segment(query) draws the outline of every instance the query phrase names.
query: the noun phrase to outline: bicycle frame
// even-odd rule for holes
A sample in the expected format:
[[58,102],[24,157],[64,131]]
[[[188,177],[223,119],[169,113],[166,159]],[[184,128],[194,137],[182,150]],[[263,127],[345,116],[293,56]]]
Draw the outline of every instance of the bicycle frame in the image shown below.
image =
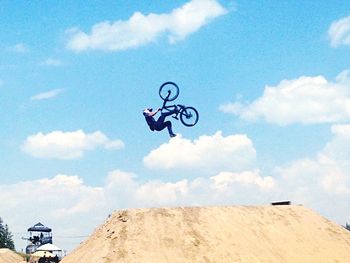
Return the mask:
[[175,104],[167,106],[168,99],[171,94],[170,90],[169,92],[168,90],[168,94],[166,98],[165,98],[162,106],[161,111],[166,110],[166,111],[170,111],[180,108],[176,114],[175,113],[175,118],[176,118],[178,114],[184,107],[183,105],[177,105]]
[[[191,127],[195,125],[198,121],[198,113],[196,109],[192,107],[187,107],[184,105],[177,104],[169,105],[165,105],[169,102],[169,98],[171,94],[171,90],[168,90],[168,94],[167,95],[164,99],[163,104],[161,109],[162,115],[164,110],[171,113],[168,115],[170,115],[177,120],[179,120],[179,116],[180,118],[181,123],[188,127]],[[192,117],[194,117],[194,121],[193,123],[186,121],[192,119]]]

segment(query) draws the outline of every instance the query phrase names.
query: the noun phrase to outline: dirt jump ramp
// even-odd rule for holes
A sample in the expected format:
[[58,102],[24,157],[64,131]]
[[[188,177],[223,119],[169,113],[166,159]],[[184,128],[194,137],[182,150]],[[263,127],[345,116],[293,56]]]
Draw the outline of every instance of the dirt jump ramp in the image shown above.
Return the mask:
[[206,263],[213,262],[222,263],[226,262],[273,263],[330,263],[334,262],[343,263],[350,263],[350,231],[324,218],[313,211],[302,206],[233,206],[231,207],[191,207],[169,208],[139,209],[117,211],[112,214],[104,224],[97,228],[91,236],[60,262],[65,263],[73,263],[82,262],[86,263],[143,262],[155,263],[160,262],[202,262]]
[[0,248],[0,263],[25,263],[25,262],[24,258],[23,258],[19,255],[13,251],[9,249],[5,248]]

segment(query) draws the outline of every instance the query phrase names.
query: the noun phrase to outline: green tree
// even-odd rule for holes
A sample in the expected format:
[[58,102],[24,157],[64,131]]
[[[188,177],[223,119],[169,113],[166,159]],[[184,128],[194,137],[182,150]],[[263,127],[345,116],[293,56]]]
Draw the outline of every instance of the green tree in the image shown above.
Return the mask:
[[4,230],[3,221],[1,217],[0,218],[0,248],[3,248],[4,246],[5,241],[5,237],[4,232],[5,232]]
[[344,225],[345,229],[346,229],[350,231],[350,224],[346,223],[345,227]]
[[12,250],[16,249],[15,248],[12,233],[11,233],[7,224],[4,224],[3,220],[0,217],[0,248],[8,248]]

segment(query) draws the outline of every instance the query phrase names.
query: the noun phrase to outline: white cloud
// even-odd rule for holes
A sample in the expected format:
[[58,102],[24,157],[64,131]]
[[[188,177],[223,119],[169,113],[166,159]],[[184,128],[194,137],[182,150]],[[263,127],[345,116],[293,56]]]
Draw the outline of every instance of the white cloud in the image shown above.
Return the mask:
[[129,188],[127,193],[128,197],[123,199],[124,204],[126,202],[128,207],[158,207],[202,205],[206,206],[211,205],[255,203],[264,203],[269,202],[270,196],[274,189],[274,180],[270,177],[264,177],[254,173],[256,171],[244,171],[241,173],[230,173],[231,178],[227,180],[226,185],[218,184],[223,182],[222,173],[211,177],[196,177],[193,179],[181,179],[177,181],[157,180],[152,180],[145,182],[138,181],[135,177],[133,181],[134,188]]
[[[350,165],[350,130],[350,125],[333,125],[331,129],[332,132],[334,136],[333,136],[332,140],[328,143],[327,144],[323,151],[323,153],[333,159],[336,159],[337,161],[342,163],[342,165]],[[349,146],[349,147],[343,147],[345,146]]]
[[346,85],[350,85],[350,70],[348,69],[341,72],[341,73],[336,76],[336,82],[338,82],[340,84]]
[[221,172],[217,175],[210,178],[215,181],[214,182],[215,186],[219,189],[224,189],[226,190],[230,184],[238,183],[247,186],[251,185],[252,186],[256,186],[262,190],[270,190],[274,188],[275,186],[275,181],[271,176],[265,177],[260,176],[260,174],[258,170],[254,170],[256,171],[245,171],[241,173],[223,172]]
[[169,182],[158,180],[152,180],[144,182],[139,180],[136,174],[118,170],[114,170],[108,174],[105,184],[106,199],[108,203],[114,204],[115,207],[123,208],[132,207],[143,207],[160,206],[165,205],[165,206],[178,204],[180,199],[185,197],[188,192],[188,188],[189,188],[187,180],[181,180],[177,182]]
[[327,81],[323,76],[309,77],[304,76],[297,79],[289,80],[283,80],[275,87],[266,86],[262,96],[251,103],[245,103],[237,102],[225,104],[220,106],[220,110],[240,116],[243,120],[254,121],[262,119],[270,123],[275,123],[279,125],[286,125],[294,123],[312,124],[317,123],[329,123],[350,121],[350,84],[348,76],[348,71],[344,71],[337,77],[335,82]]
[[99,131],[89,134],[88,134],[81,130],[71,132],[53,131],[53,132],[46,134],[40,132],[34,135],[28,137],[22,146],[22,150],[33,157],[40,158],[70,159],[74,159],[82,157],[85,151],[93,150],[97,147],[102,146],[108,149],[120,149],[124,147],[123,141],[118,140],[112,141],[105,135]]
[[148,204],[156,203],[159,205],[166,205],[178,202],[179,196],[184,197],[188,194],[189,188],[187,180],[182,180],[174,183],[169,182],[155,181],[148,182],[142,185],[140,185],[136,191],[136,195],[137,199],[142,200],[147,200]]
[[256,152],[250,139],[245,135],[235,135],[223,136],[220,131],[211,136],[204,135],[193,141],[178,136],[172,139],[168,142],[151,151],[143,160],[145,166],[152,169],[167,169],[180,168],[191,169],[195,168],[202,171],[213,172],[225,170],[238,171],[250,167],[255,160]]
[[22,43],[17,43],[19,44],[15,44],[14,46],[8,48],[8,51],[18,53],[26,53],[30,50],[29,49],[26,45]]
[[47,59],[41,63],[41,65],[46,66],[60,66],[62,65],[62,61],[57,59],[49,58]]
[[[55,236],[82,236],[91,233],[93,229],[103,222],[111,212],[117,209],[145,207],[153,207],[187,205],[204,205],[219,204],[223,202],[241,202],[240,198],[252,193],[256,202],[262,202],[258,193],[265,193],[255,181],[260,177],[256,175],[251,183],[243,180],[232,182],[224,189],[217,189],[215,180],[208,178],[197,178],[191,181],[184,179],[173,182],[154,180],[143,182],[137,178],[135,174],[119,170],[115,170],[108,174],[104,185],[98,187],[88,185],[79,177],[60,174],[52,178],[45,178],[37,180],[20,182],[12,185],[0,185],[0,200],[6,200],[6,205],[0,206],[0,213],[5,222],[9,225],[12,232],[23,232],[30,226],[40,221],[53,229],[54,233],[55,244],[64,249],[71,250],[73,245],[78,245],[81,239],[77,239],[75,244],[67,244],[65,239],[60,239]],[[19,236],[15,236],[16,245],[18,250],[25,247],[25,243]],[[228,196],[232,199],[227,200]]]
[[[199,166],[192,166],[192,173],[201,175],[191,179],[178,177],[180,179],[168,178],[144,180],[133,173],[117,170],[111,171],[106,177],[104,184],[100,186],[93,186],[86,183],[79,176],[60,174],[54,177],[22,182],[10,185],[0,185],[0,200],[6,200],[6,205],[0,206],[0,214],[13,232],[22,232],[39,220],[53,228],[56,236],[80,236],[88,234],[98,225],[102,223],[113,210],[118,209],[144,207],[167,207],[171,206],[265,204],[278,200],[291,200],[293,204],[300,203],[315,210],[331,220],[344,224],[350,217],[350,165],[350,125],[332,125],[332,132],[333,136],[323,149],[313,157],[291,161],[290,163],[275,168],[269,176],[263,175],[259,170],[247,167],[241,171],[230,170],[231,159],[220,160],[224,153],[231,155],[223,149],[216,159],[206,159],[218,163],[225,168],[204,178]],[[205,148],[210,157],[212,149],[217,153],[217,148],[234,148],[242,138],[245,143],[241,143],[238,149],[253,149],[248,138],[231,135],[226,137],[217,132],[214,136],[202,136],[194,142],[180,138],[172,139],[163,147],[169,147],[173,143],[183,143],[182,149],[185,153],[198,151],[203,154]],[[53,237],[57,245],[69,250],[79,243],[67,245],[66,240]],[[19,237],[15,235],[17,248],[21,241]],[[250,162],[251,156],[247,155],[246,163]],[[204,147],[204,145],[215,145],[212,147]]]
[[282,167],[276,168],[275,178],[277,178],[278,189],[275,193],[276,199],[281,200],[292,200],[292,202],[302,204],[316,210],[324,216],[333,220],[343,225],[349,219],[350,215],[349,211],[350,205],[348,201],[350,197],[350,170],[342,165],[337,161],[319,153],[314,159],[303,159],[294,161],[289,164]]
[[56,89],[52,90],[45,92],[34,95],[29,99],[31,100],[43,100],[50,99],[55,97],[64,91],[62,90],[64,89]]
[[[0,185],[0,200],[6,200],[6,205],[0,206],[0,213],[13,232],[22,232],[37,221],[41,221],[54,229],[56,236],[80,236],[89,233],[98,225],[102,223],[113,210],[118,209],[144,207],[167,207],[171,206],[265,204],[278,200],[291,200],[294,204],[301,203],[317,211],[328,218],[344,224],[349,217],[350,204],[348,201],[350,197],[350,162],[348,157],[350,145],[350,125],[336,125],[332,127],[333,137],[315,157],[297,160],[276,168],[270,176],[265,176],[257,169],[249,169],[238,172],[223,170],[207,177],[181,178],[177,180],[161,179],[141,180],[135,174],[119,170],[111,171],[107,176],[102,186],[92,186],[87,184],[79,177],[60,174],[52,178],[47,178],[8,185]],[[64,240],[55,238],[55,244],[69,250],[73,249],[72,245],[67,245]],[[21,242],[18,236],[15,242]]]
[[279,193],[276,193],[279,198],[292,200],[295,202],[304,204],[319,211],[325,216],[344,224],[346,220],[350,217],[349,209],[350,205],[348,201],[350,197],[350,151],[350,125],[332,125],[333,137],[320,152],[316,154],[314,158],[307,158],[293,161],[288,164],[275,169],[274,178],[278,178],[277,183],[279,186]]
[[144,15],[140,12],[136,12],[126,21],[119,20],[114,22],[105,21],[94,25],[91,30],[90,34],[83,32],[76,28],[71,29],[66,32],[71,36],[66,48],[76,51],[82,51],[90,49],[95,49],[111,51],[118,51],[137,47],[154,41],[162,35],[166,35],[171,43],[182,40],[191,34],[197,31],[206,24],[216,17],[226,14],[228,11],[215,0],[193,0],[167,14],[152,14]]
[[276,170],[281,176],[285,180],[289,182],[288,185],[293,184],[306,186],[312,188],[320,188],[330,194],[335,195],[350,194],[350,125],[333,125],[331,128],[333,134],[333,138],[327,143],[323,149],[312,158],[302,159],[294,161],[283,167],[276,168]]
[[[0,208],[0,215],[9,226],[14,236],[16,248],[19,251],[25,248],[26,242],[20,239],[27,236],[25,231],[31,226],[40,221],[54,230],[54,242],[59,246],[65,249],[72,249],[71,245],[78,245],[82,238],[69,240],[77,243],[66,244],[67,239],[61,239],[56,236],[80,236],[90,234],[95,227],[103,221],[107,216],[106,202],[104,200],[104,189],[100,187],[95,187],[84,184],[83,180],[77,176],[72,176],[60,174],[52,178],[45,178],[37,180],[20,182],[10,185],[6,185],[0,184],[0,200],[7,200]],[[82,216],[89,220],[81,220]],[[99,213],[91,213],[97,211]]]
[[346,17],[345,17],[333,22],[330,27],[328,31],[328,34],[331,44],[332,47],[337,47],[341,45],[350,45],[350,16]]
[[119,139],[115,140],[107,140],[104,144],[104,148],[110,150],[118,150],[123,148],[124,147],[124,143],[120,140]]

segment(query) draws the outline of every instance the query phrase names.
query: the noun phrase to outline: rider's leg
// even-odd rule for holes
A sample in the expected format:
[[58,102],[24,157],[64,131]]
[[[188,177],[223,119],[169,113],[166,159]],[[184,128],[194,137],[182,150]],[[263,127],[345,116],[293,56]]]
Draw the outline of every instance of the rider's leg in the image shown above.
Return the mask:
[[174,110],[171,110],[167,112],[162,113],[162,116],[166,116],[165,117],[169,116],[173,114],[176,114],[178,111],[176,107]]
[[177,136],[173,133],[172,128],[172,123],[169,121],[167,121],[163,124],[165,124],[168,130],[168,132],[170,136],[170,137],[174,137]]
[[173,133],[172,128],[172,123],[169,121],[165,121],[167,122],[159,123],[157,122],[155,126],[155,130],[160,131],[164,129],[166,127],[167,127],[170,137],[174,137],[177,136]]
[[163,113],[161,115],[156,122],[158,125],[159,125],[164,122],[164,121],[166,117],[171,115],[177,113],[177,110],[171,110],[171,111]]

